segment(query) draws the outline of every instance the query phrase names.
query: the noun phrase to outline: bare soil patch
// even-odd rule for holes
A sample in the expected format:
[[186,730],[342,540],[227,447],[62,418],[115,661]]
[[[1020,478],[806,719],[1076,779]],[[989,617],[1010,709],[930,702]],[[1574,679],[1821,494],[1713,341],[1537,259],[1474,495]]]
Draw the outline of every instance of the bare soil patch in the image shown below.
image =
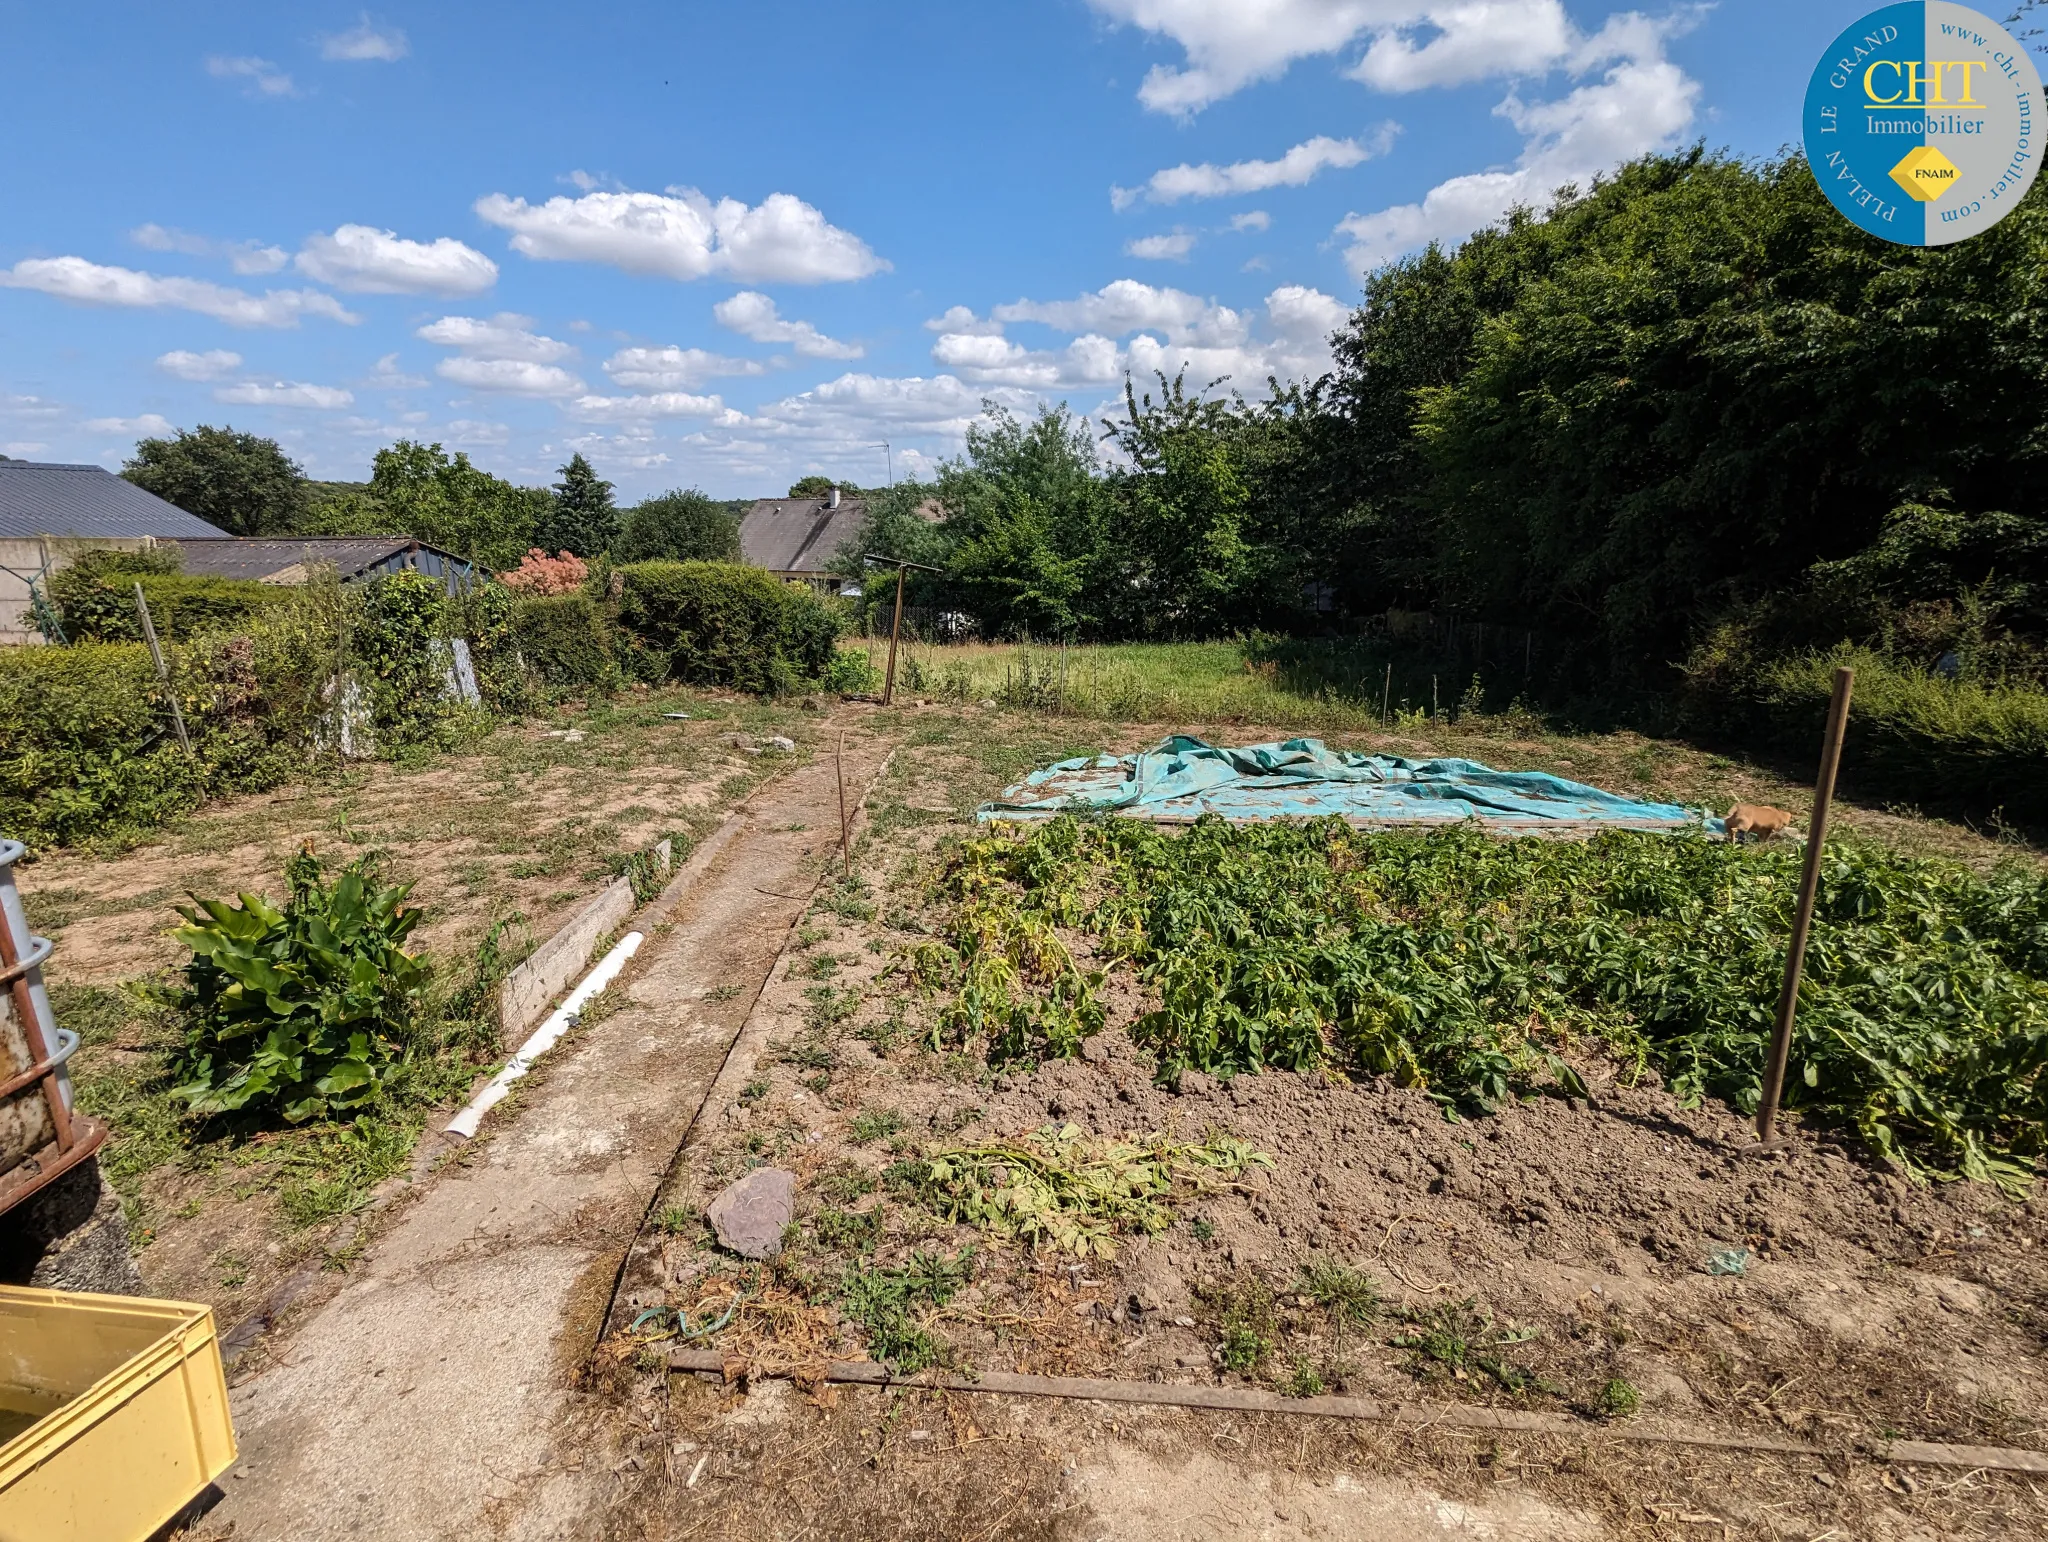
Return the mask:
[[[1581,1448],[1523,1442],[1509,1469],[1560,1514],[1590,1513],[1610,1535],[1679,1535],[1702,1523],[1752,1535],[1999,1536],[2022,1534],[2039,1503],[2022,1483],[1902,1477],[1856,1462],[1813,1473],[1787,1463],[1603,1446],[1602,1420],[1639,1417],[1809,1440],[1841,1452],[1898,1437],[2047,1448],[2048,1206],[1971,1184],[1917,1186],[1880,1167],[1838,1133],[1794,1127],[1787,1151],[1763,1161],[1740,1154],[1749,1126],[1725,1104],[1686,1108],[1652,1079],[1632,1087],[1596,1064],[1588,1098],[1544,1097],[1455,1124],[1427,1096],[1380,1080],[1270,1073],[1162,1090],[1124,1029],[1149,1002],[1143,982],[1111,974],[1106,1029],[1080,1058],[997,1074],[977,1057],[925,1047],[937,1005],[912,986],[901,959],[932,928],[932,854],[1001,783],[1052,754],[1128,748],[1159,736],[1156,728],[1037,722],[971,711],[926,714],[878,795],[858,874],[815,906],[769,988],[642,1240],[613,1327],[665,1307],[694,1327],[745,1295],[715,1343],[746,1359],[787,1366],[877,1352],[873,1282],[910,1280],[903,1323],[954,1366],[1233,1384],[1538,1408],[1586,1418]],[[1237,1137],[1272,1163],[1172,1201],[1171,1226],[1121,1240],[1112,1259],[1025,1247],[940,1217],[918,1172],[932,1146],[1021,1137],[1052,1124],[1089,1136]],[[1343,746],[1468,755],[1507,767],[1537,766],[1634,793],[1803,805],[1784,782],[1692,752],[1606,740],[1394,743],[1364,739]],[[963,1487],[937,1512],[993,1536],[1126,1534],[1078,1529],[1070,1470],[1104,1462],[1101,1415],[1033,1410],[1023,1418],[1060,1475],[1033,1477],[971,1443],[950,1461],[992,1461],[969,1525]],[[782,1453],[741,1451],[749,1494],[784,1493],[804,1474],[828,1513],[871,1514],[880,1500],[842,1473],[879,1416],[806,1411]],[[763,1161],[799,1175],[798,1222],[772,1270],[719,1255],[700,1216],[724,1182]],[[1415,1471],[1438,1496],[1479,1475],[1498,1492],[1502,1445],[1376,1433],[1302,1432],[1299,1423],[1275,1438],[1334,1452],[1370,1447],[1373,1473]],[[1927,849],[1993,865],[2011,846],[1904,816],[1852,811],[1845,821],[1877,836],[1896,819]],[[1177,1429],[1159,1479],[1170,1491],[1228,1420],[1147,1414],[1133,1423]],[[697,1493],[662,1513],[740,1521],[733,1503]],[[1277,1453],[1225,1463],[1271,1481]],[[1343,1303],[1360,1277],[1379,1299],[1352,1312]],[[919,1291],[942,1265],[951,1283]]]

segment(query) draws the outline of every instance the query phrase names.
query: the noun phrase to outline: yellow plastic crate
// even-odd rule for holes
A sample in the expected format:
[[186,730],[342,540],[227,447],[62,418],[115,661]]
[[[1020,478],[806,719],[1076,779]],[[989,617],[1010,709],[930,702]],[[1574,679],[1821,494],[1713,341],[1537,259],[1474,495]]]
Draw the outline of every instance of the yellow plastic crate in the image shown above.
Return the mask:
[[198,1304],[0,1286],[0,1479],[0,1542],[143,1542],[235,1463],[236,1445],[212,1312]]

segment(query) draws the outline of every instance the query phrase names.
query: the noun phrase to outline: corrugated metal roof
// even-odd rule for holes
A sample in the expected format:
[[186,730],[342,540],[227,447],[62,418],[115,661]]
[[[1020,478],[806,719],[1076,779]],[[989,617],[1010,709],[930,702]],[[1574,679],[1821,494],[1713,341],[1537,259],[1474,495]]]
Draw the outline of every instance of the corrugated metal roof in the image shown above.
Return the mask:
[[125,538],[148,536],[175,538],[222,538],[227,533],[98,466],[0,461],[0,537]]
[[[306,564],[331,563],[344,579],[355,576],[414,544],[409,534],[373,536],[192,539],[179,541],[183,572],[195,575],[262,580]],[[295,570],[286,581],[297,581],[304,575]]]
[[741,520],[740,535],[743,562],[781,573],[824,573],[825,565],[841,546],[857,537],[867,509],[864,500],[843,499],[835,510],[824,499],[766,499],[757,501]]

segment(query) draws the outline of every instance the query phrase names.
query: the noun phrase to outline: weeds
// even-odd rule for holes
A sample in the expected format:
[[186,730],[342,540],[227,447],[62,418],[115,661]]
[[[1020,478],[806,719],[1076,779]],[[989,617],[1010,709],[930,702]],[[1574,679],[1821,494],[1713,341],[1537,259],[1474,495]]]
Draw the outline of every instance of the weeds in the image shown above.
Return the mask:
[[1200,1144],[1179,1143],[1157,1134],[1141,1141],[1086,1138],[1076,1125],[1048,1126],[1016,1140],[930,1148],[920,1176],[935,1210],[947,1221],[972,1223],[995,1235],[1080,1254],[1114,1257],[1118,1232],[1157,1233],[1172,1224],[1172,1202],[1216,1189],[1255,1166],[1271,1166],[1271,1159],[1234,1137],[1220,1134]]
[[892,1135],[904,1128],[905,1122],[901,1113],[892,1108],[862,1110],[851,1122],[849,1135],[856,1145],[865,1145]]
[[881,1211],[851,1212],[833,1208],[819,1210],[811,1223],[813,1232],[820,1244],[834,1251],[851,1252],[865,1252],[872,1249],[880,1233],[883,1217]]
[[1500,1350],[1533,1340],[1537,1335],[1535,1328],[1497,1328],[1492,1319],[1470,1299],[1457,1303],[1443,1302],[1427,1308],[1404,1309],[1401,1315],[1412,1325],[1412,1331],[1391,1338],[1391,1346],[1414,1352],[1418,1368],[1439,1367],[1458,1380],[1469,1380],[1473,1370],[1486,1375],[1506,1391],[1518,1394],[1532,1391],[1554,1396],[1563,1395],[1561,1390],[1532,1371],[1503,1359]]
[[1262,1280],[1249,1276],[1214,1289],[1209,1295],[1210,1304],[1218,1311],[1219,1343],[1219,1362],[1224,1369],[1246,1375],[1255,1372],[1273,1352],[1280,1332],[1273,1292]]
[[1639,1413],[1641,1398],[1638,1389],[1625,1379],[1617,1377],[1607,1380],[1594,1400],[1594,1412],[1601,1417],[1612,1420],[1630,1418]]
[[1296,1293],[1307,1297],[1328,1314],[1333,1322],[1358,1327],[1368,1326],[1380,1316],[1381,1292],[1379,1282],[1363,1272],[1329,1260],[1315,1259],[1303,1265],[1295,1283]]
[[[1800,855],[1665,834],[1610,832],[1582,842],[1495,839],[1471,830],[1373,835],[1336,821],[1237,827],[1209,817],[1179,837],[1135,821],[1063,819],[962,843],[944,881],[959,903],[946,944],[918,943],[906,956],[914,978],[956,992],[940,1017],[958,1033],[985,1033],[991,1061],[1016,1053],[1065,1053],[1101,1008],[1056,929],[1080,928],[1106,957],[1128,961],[1161,1002],[1132,1027],[1169,1085],[1186,1068],[1217,1074],[1337,1064],[1427,1090],[1450,1110],[1483,1114],[1510,1097],[1585,1090],[1563,1053],[1590,1039],[1628,1067],[1659,1069],[1687,1103],[1712,1095],[1752,1113],[1775,1009]],[[1911,1175],[1960,1175],[2022,1190],[2048,1138],[2048,878],[2015,868],[1982,878],[1956,864],[1845,843],[1828,849],[1785,1101],[1859,1133]]]
[[950,1301],[966,1281],[972,1269],[973,1250],[970,1245],[949,1258],[939,1253],[914,1252],[903,1267],[857,1266],[842,1274],[837,1296],[846,1317],[863,1328],[869,1353],[896,1374],[909,1375],[951,1359],[950,1351],[929,1333],[930,1315]]

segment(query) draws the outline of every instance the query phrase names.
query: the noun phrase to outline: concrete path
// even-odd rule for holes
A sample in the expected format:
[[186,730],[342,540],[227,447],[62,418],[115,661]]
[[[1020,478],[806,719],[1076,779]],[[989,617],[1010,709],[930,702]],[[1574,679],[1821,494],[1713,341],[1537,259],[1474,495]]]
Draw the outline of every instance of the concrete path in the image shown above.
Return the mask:
[[[758,791],[728,827],[695,854],[672,890],[673,906],[622,984],[627,1004],[558,1047],[485,1124],[482,1139],[439,1173],[351,1271],[346,1284],[282,1339],[275,1361],[232,1395],[243,1458],[202,1531],[231,1530],[235,1542],[318,1542],[322,1539],[568,1538],[581,1535],[611,1484],[575,1438],[573,1380],[596,1338],[621,1258],[817,880],[822,856],[836,844],[839,806],[830,750]],[[856,725],[848,735],[845,776],[853,798],[879,768],[889,747]]]

